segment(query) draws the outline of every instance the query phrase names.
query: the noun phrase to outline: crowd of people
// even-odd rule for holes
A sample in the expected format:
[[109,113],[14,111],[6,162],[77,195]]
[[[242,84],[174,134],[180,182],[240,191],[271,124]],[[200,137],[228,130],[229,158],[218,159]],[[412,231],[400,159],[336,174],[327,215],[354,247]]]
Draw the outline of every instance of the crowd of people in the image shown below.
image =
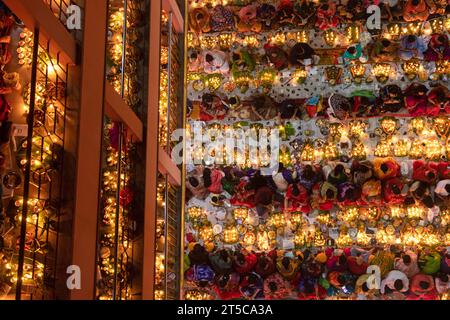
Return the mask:
[[380,206],[403,205],[421,205],[433,211],[433,217],[439,215],[439,207],[448,205],[450,197],[450,164],[446,162],[430,162],[419,160],[408,162],[404,169],[404,173],[394,158],[376,158],[372,161],[354,161],[350,164],[337,162],[331,162],[324,166],[305,164],[292,168],[285,168],[281,163],[278,172],[270,176],[261,175],[259,171],[254,169],[244,170],[233,167],[218,168],[198,167],[188,174],[186,184],[189,191],[188,195],[204,200],[210,194],[216,195],[217,201],[216,206],[223,205],[223,191],[230,195],[229,201],[231,205],[252,208],[256,208],[261,216],[268,214],[273,210],[293,212],[300,211],[307,214],[314,210],[323,210],[328,211],[339,206]]
[[239,299],[257,300],[262,299],[302,299],[307,300],[336,298],[362,300],[380,299],[411,300],[432,300],[446,297],[450,288],[449,274],[450,270],[450,252],[444,248],[433,250],[422,250],[418,252],[398,246],[391,246],[388,250],[372,248],[368,250],[355,246],[338,249],[331,248],[297,251],[274,250],[269,252],[256,253],[242,248],[234,250],[224,249],[209,252],[200,244],[194,242],[186,260],[185,280],[190,288],[206,291],[211,297],[224,300]]

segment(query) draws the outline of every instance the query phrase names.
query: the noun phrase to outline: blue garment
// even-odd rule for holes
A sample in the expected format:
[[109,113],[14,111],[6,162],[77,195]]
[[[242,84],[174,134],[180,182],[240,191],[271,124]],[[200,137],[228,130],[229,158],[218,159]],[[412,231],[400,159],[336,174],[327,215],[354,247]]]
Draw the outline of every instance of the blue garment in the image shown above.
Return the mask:
[[404,36],[401,40],[400,42],[399,55],[401,59],[405,60],[409,60],[415,57],[421,59],[423,58],[423,54],[427,48],[422,38],[417,36],[415,42],[409,42],[408,39],[409,36]]

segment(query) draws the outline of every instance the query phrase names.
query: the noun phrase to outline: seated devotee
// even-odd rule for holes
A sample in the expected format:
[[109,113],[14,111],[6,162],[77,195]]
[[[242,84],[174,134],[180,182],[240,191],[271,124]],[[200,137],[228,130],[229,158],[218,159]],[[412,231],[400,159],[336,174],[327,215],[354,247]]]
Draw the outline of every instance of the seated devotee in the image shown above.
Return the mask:
[[431,109],[438,109],[440,113],[450,114],[450,90],[446,87],[441,85],[437,85],[437,86],[431,89],[428,95],[428,101]]
[[440,110],[437,108],[432,108],[428,103],[428,97],[427,95],[428,89],[425,85],[418,83],[413,83],[404,91],[405,99],[405,106],[407,110],[411,116],[423,116],[427,115],[430,116],[434,116],[438,115]]
[[381,88],[379,92],[378,103],[381,107],[381,113],[395,113],[400,111],[404,106],[404,97],[402,89],[397,85],[391,84],[393,85],[387,85]]
[[418,265],[418,259],[417,254],[410,250],[407,250],[398,257],[395,258],[394,265],[395,269],[400,271],[404,273],[409,278],[413,277],[416,274],[420,272]]
[[407,292],[409,289],[409,280],[405,273],[402,272],[397,270],[391,270],[387,275],[382,281],[381,284],[381,293],[383,294],[389,292],[397,291],[398,292]]
[[282,300],[290,297],[292,293],[291,287],[290,283],[285,280],[280,274],[275,273],[267,277],[264,281],[264,295],[265,299],[270,300]]
[[373,162],[374,169],[374,173],[377,178],[381,180],[385,180],[390,179],[396,177],[400,174],[400,167],[396,161],[392,158],[387,157],[389,158],[375,158]]
[[291,281],[295,279],[299,273],[299,260],[285,255],[278,258],[276,264],[278,272],[282,275],[285,280]]
[[424,53],[424,59],[427,61],[450,60],[450,45],[448,37],[446,34],[433,34],[429,42],[427,49]]
[[397,52],[398,52],[398,45],[394,42],[388,39],[384,38],[379,40],[378,40],[373,43],[370,53],[370,57],[373,61],[378,63],[383,62],[391,62],[395,60]]
[[405,21],[409,22],[418,21],[426,21],[429,15],[430,8],[428,7],[427,2],[428,1],[422,0],[407,0],[405,4],[404,5],[403,17]]
[[426,49],[425,43],[422,38],[414,35],[406,35],[401,39],[398,53],[399,57],[403,60],[409,60],[413,58],[421,59],[423,58],[423,54]]
[[203,61],[204,65],[203,66],[204,72],[208,74],[212,74],[217,73],[226,74],[230,71],[230,67],[228,62],[228,58],[225,52],[217,50],[205,50],[203,53]]

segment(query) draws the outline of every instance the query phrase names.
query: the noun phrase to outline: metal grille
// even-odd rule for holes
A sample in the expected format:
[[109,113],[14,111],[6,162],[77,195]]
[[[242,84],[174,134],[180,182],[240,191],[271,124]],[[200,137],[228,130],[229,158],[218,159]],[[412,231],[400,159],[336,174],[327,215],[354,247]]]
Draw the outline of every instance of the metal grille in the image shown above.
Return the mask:
[[109,7],[108,35],[107,48],[107,80],[112,84],[115,89],[125,100],[130,107],[139,115],[143,114],[142,105],[143,84],[145,77],[145,68],[142,68],[142,60],[144,62],[146,42],[145,35],[146,33],[145,28],[147,24],[145,20],[146,4],[146,0],[109,0]]
[[17,161],[24,174],[24,187],[15,203],[17,208],[20,227],[18,242],[16,298],[21,299],[57,299],[56,284],[58,276],[58,266],[62,262],[58,260],[60,233],[60,224],[62,217],[63,207],[62,200],[63,196],[64,144],[67,100],[66,87],[68,76],[67,66],[61,65],[58,60],[50,55],[49,48],[39,45],[39,30],[35,30],[31,82],[24,89],[24,102],[29,106],[28,123],[28,137],[20,142],[17,157]]
[[180,213],[178,208],[180,208],[179,188],[175,187],[168,182],[168,177],[160,174],[158,179],[157,216],[156,255],[155,300],[172,300],[177,299],[179,290],[179,280],[178,282],[179,268],[180,240]]
[[98,230],[99,235],[97,253],[97,298],[101,300],[127,300],[132,298],[132,269],[134,249],[132,244],[134,225],[131,215],[132,195],[130,188],[130,183],[132,179],[130,154],[134,146],[130,143],[122,124],[112,122],[105,116],[104,125],[102,175],[100,199],[100,212]]

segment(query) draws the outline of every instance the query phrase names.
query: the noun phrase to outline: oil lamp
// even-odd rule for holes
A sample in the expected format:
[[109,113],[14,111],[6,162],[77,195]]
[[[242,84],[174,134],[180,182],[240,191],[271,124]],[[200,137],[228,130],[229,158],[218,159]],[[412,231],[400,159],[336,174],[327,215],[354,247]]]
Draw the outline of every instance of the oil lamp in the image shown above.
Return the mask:
[[351,121],[349,125],[349,136],[352,137],[356,138],[360,138],[365,134],[365,130],[367,126],[367,123],[363,121],[359,121],[355,120],[353,121]]
[[278,32],[274,34],[270,37],[270,42],[271,44],[280,45],[284,45],[284,44],[286,41],[286,36],[284,32]]
[[446,60],[439,60],[441,61],[436,61],[436,74],[441,75],[446,75],[450,74],[450,61]]
[[380,141],[379,141],[376,146],[375,148],[374,155],[378,157],[387,157],[391,155],[391,146],[389,142],[385,139],[384,139]]
[[401,29],[399,24],[397,23],[392,23],[394,24],[389,24],[387,27],[388,32],[390,36],[394,38],[399,36],[401,32]]
[[325,239],[321,231],[319,230],[317,230],[314,235],[314,245],[317,247],[321,247],[325,245]]
[[295,82],[295,84],[302,84],[306,81],[308,73],[305,69],[297,69],[293,74],[293,78]]
[[277,73],[277,71],[273,69],[268,69],[261,71],[259,74],[259,80],[260,84],[263,88],[270,89],[274,83],[276,79]]
[[401,139],[397,141],[394,146],[394,155],[397,157],[406,157],[408,153],[408,144],[406,140]]
[[293,40],[298,43],[308,43],[309,41],[309,35],[307,30],[301,30],[299,31],[288,32],[287,35],[287,39],[289,40]]
[[204,241],[204,242],[208,242],[213,240],[213,229],[211,225],[207,225],[200,228],[199,235],[200,239]]
[[305,245],[306,241],[304,231],[300,229],[299,228],[295,234],[294,239],[294,243],[295,245],[300,247]]
[[306,142],[302,150],[301,155],[301,160],[304,161],[313,161],[314,159],[315,150],[311,142]]
[[445,27],[444,23],[444,19],[434,19],[430,21],[430,23],[433,33],[440,33],[444,32]]
[[392,117],[383,117],[380,121],[380,126],[382,130],[385,134],[389,136],[395,133],[398,124],[397,119],[396,119]]
[[378,63],[373,66],[372,74],[376,77],[376,78],[378,82],[382,83],[386,83],[389,78],[389,75],[391,71],[391,67],[390,64],[382,63]]
[[409,157],[415,159],[421,158],[422,157],[425,150],[424,145],[422,141],[416,139],[411,143],[411,147],[409,153]]
[[237,220],[239,220],[243,221],[247,218],[248,214],[248,209],[246,208],[235,208],[233,211],[234,218]]
[[191,219],[199,219],[206,215],[206,213],[204,209],[200,207],[191,207],[187,209],[188,217]]
[[218,42],[219,46],[223,49],[230,48],[233,44],[235,41],[235,35],[232,33],[223,33],[219,35]]
[[440,116],[433,119],[433,127],[438,137],[442,139],[448,136],[449,132],[450,126],[449,118],[444,116]]
[[424,208],[420,206],[412,205],[413,206],[408,206],[406,209],[406,214],[408,218],[413,219],[421,219],[424,213]]
[[217,37],[207,36],[200,36],[199,39],[200,45],[202,49],[208,49],[208,50],[212,49],[216,47],[218,43],[218,39]]
[[246,246],[251,246],[255,244],[256,240],[256,236],[254,232],[249,231],[247,232],[246,232],[244,236],[243,241]]
[[327,45],[331,46],[335,46],[335,41],[336,43],[337,36],[335,31],[331,29],[329,29],[324,32],[324,39]]
[[442,147],[438,139],[434,138],[428,138],[425,144],[425,155],[426,159],[431,160],[438,160],[441,158],[442,152]]
[[223,231],[223,239],[224,243],[228,244],[232,244],[238,242],[239,238],[239,234],[236,226],[227,226]]
[[270,216],[269,220],[269,224],[276,228],[280,228],[285,226],[286,221],[283,213],[274,213]]
[[365,147],[363,143],[359,141],[358,141],[353,145],[352,149],[351,154],[354,159],[359,160],[364,160],[366,157],[367,156]]
[[208,75],[206,82],[208,87],[211,92],[213,92],[219,89],[222,83],[222,76],[219,74],[211,74],[213,75]]
[[243,46],[252,47],[257,47],[259,46],[259,42],[258,38],[254,35],[245,35],[242,41]]
[[407,78],[411,81],[415,79],[419,73],[419,72],[421,65],[419,61],[415,60],[411,60],[404,63],[403,63],[402,67],[405,73]]
[[270,242],[269,237],[267,231],[263,230],[265,231],[262,231],[258,232],[256,240],[256,242],[258,249],[262,251],[266,251],[270,249]]
[[366,67],[362,64],[358,64],[360,63],[356,64],[355,64],[350,67],[350,71],[355,83],[359,84],[361,83],[366,71]]
[[359,42],[360,36],[360,29],[358,25],[354,24],[346,27],[345,32],[345,36],[348,42],[350,43],[354,43]]
[[325,159],[330,160],[334,160],[338,158],[338,151],[336,145],[332,142],[328,142],[323,146],[324,154]]
[[420,135],[425,128],[425,119],[420,117],[415,117],[417,118],[412,119],[410,123],[411,126],[414,132],[418,135]]

